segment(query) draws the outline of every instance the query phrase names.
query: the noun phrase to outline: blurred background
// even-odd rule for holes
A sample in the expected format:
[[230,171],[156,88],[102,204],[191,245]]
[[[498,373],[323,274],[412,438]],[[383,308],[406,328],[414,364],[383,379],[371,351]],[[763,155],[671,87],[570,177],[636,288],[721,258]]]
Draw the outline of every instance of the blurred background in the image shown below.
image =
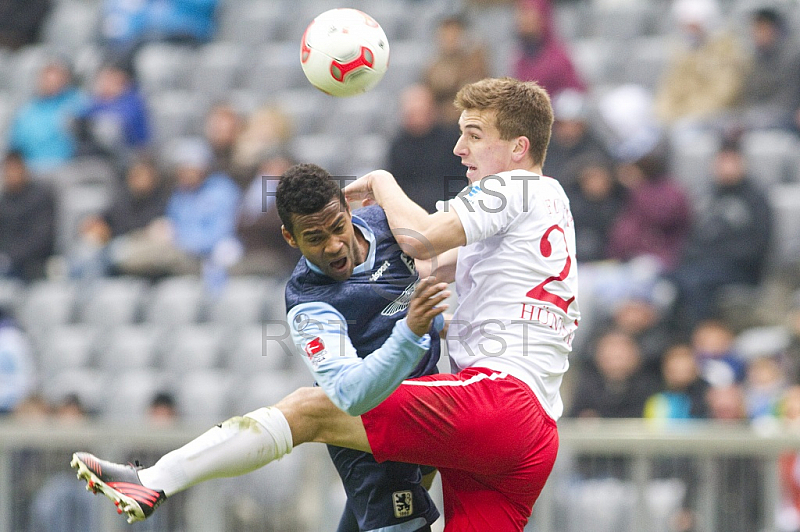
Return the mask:
[[282,288],[299,256],[282,241],[272,198],[278,176],[294,162],[316,162],[335,175],[354,177],[379,166],[392,171],[412,198],[430,211],[465,185],[460,160],[451,151],[459,133],[451,102],[460,85],[492,75],[539,81],[551,94],[556,120],[543,172],[564,184],[576,223],[582,321],[562,392],[566,406],[557,468],[535,509],[529,531],[800,531],[800,98],[800,4],[795,0],[356,0],[346,5],[369,12],[384,28],[391,46],[390,70],[374,90],[354,98],[334,99],[310,87],[299,66],[299,37],[316,14],[341,5],[328,0],[1,0],[0,10],[0,531],[159,530],[334,531],[344,496],[322,446],[295,449],[291,457],[239,479],[215,481],[176,496],[149,521],[131,527],[89,496],[67,467],[72,450],[85,449],[115,460],[149,463],[223,419],[270,403],[311,380],[289,348]]

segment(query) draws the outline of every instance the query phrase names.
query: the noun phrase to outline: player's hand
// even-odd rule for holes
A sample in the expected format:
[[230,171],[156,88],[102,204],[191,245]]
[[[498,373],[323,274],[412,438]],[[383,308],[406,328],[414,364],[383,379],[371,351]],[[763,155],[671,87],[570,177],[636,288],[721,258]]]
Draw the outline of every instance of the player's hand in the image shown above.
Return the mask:
[[343,191],[348,202],[361,202],[361,206],[369,206],[377,203],[374,193],[374,181],[382,179],[390,179],[394,182],[394,177],[388,172],[384,170],[375,170],[364,175],[345,187]]
[[429,332],[432,321],[436,316],[442,313],[447,309],[447,304],[440,304],[450,296],[447,283],[439,282],[433,277],[427,277],[419,282],[412,298],[406,318],[407,325],[416,335],[421,337]]

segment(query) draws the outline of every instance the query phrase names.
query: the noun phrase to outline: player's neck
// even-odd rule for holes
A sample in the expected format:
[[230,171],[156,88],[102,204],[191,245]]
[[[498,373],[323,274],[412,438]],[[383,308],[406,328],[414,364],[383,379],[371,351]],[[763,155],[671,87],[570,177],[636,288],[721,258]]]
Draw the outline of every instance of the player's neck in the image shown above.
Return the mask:
[[[542,165],[536,165],[532,166],[528,165],[517,165],[506,168],[503,172],[509,172],[520,171],[529,172],[538,175],[542,175]],[[480,182],[482,178],[471,181],[471,183]]]

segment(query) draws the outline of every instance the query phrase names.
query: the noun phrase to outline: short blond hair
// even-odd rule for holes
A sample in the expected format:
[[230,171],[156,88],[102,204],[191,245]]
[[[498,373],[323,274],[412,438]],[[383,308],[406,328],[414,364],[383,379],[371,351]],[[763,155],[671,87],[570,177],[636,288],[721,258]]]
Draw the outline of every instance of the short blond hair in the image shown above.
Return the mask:
[[492,111],[496,113],[496,125],[502,140],[509,140],[522,136],[527,137],[530,142],[530,153],[534,164],[543,166],[554,120],[550,97],[544,88],[534,82],[524,82],[508,77],[502,78],[488,78],[466,85],[457,93],[454,104],[461,111],[467,110]]

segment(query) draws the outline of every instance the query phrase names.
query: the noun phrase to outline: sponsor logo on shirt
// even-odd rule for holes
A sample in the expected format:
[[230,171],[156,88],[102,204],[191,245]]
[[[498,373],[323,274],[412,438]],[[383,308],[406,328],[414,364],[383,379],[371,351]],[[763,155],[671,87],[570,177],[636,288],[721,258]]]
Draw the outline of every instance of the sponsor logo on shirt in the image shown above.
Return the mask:
[[310,320],[307,314],[303,313],[299,313],[294,317],[293,322],[295,329],[300,332],[304,330],[309,324]]
[[392,498],[394,510],[394,514],[396,518],[407,517],[413,515],[413,495],[411,491],[400,491],[392,493]]
[[408,285],[401,295],[396,298],[393,302],[388,305],[382,310],[381,315],[386,316],[392,316],[407,309],[410,303],[410,301],[413,295],[416,282],[415,282]]
[[390,267],[390,263],[387,259],[378,269],[378,270],[374,272],[370,278],[370,281],[374,282],[381,278],[386,270]]
[[327,353],[324,343],[320,337],[316,337],[305,343],[304,350],[307,356],[315,368],[324,360]]
[[402,261],[405,265],[411,274],[416,274],[416,268],[414,260],[405,253],[400,253],[400,257]]

